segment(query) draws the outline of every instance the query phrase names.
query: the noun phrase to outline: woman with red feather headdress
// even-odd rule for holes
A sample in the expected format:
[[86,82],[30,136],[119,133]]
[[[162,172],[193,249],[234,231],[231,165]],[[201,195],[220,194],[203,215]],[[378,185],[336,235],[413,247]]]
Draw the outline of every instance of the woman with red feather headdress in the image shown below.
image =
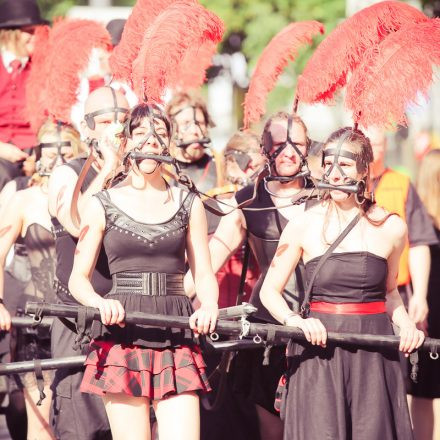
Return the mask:
[[[237,205],[250,201],[243,209],[236,209],[223,217],[209,244],[214,271],[218,271],[247,239],[261,274],[252,291],[250,302],[259,309],[254,316],[259,322],[275,322],[260,301],[259,292],[282,231],[289,220],[295,217],[304,210],[303,200],[309,192],[305,187],[309,185],[306,159],[309,142],[306,125],[298,115],[279,112],[269,118],[265,125],[261,139],[261,151],[268,161],[265,170],[257,179],[256,197],[252,197],[254,185],[247,185],[236,193],[231,203]],[[257,412],[259,423],[258,430],[262,439],[282,439],[283,426],[273,403],[279,377],[285,369],[284,350],[280,347],[253,350],[247,353],[241,351],[234,361],[234,390],[253,404],[252,410]],[[289,61],[293,60],[301,46],[312,43],[312,38],[323,31],[322,23],[314,21],[292,23],[278,33],[266,47],[258,62],[244,103],[245,127],[258,121],[264,113],[267,95],[274,86],[277,79]],[[293,310],[298,307],[301,283],[299,270],[291,279],[283,292]],[[191,283],[189,273],[186,280],[188,289]]]
[[[301,328],[310,344],[289,342],[287,351],[288,369],[283,379],[284,389],[281,407],[285,417],[285,439],[358,438],[413,439],[413,434],[406,401],[406,391],[400,368],[399,353],[378,347],[373,351],[349,346],[339,347],[327,343],[327,331],[382,335],[393,335],[392,322],[400,329],[400,349],[407,357],[423,343],[424,337],[406,311],[397,287],[399,260],[407,240],[407,226],[401,218],[376,205],[369,190],[369,169],[373,159],[373,150],[369,139],[356,126],[385,125],[405,121],[404,111],[407,105],[425,91],[432,80],[432,65],[440,63],[440,30],[438,20],[430,20],[417,10],[403,3],[394,1],[379,3],[363,10],[348,19],[323,41],[310,60],[298,85],[298,98],[311,103],[331,100],[336,90],[347,84],[346,105],[353,113],[355,128],[345,127],[331,134],[324,146],[322,159],[324,174],[317,187],[329,191],[322,200],[285,228],[262,289],[262,301],[276,319],[286,325]],[[281,295],[283,284],[301,256],[304,260],[308,284],[300,314],[291,312]]]
[[[202,203],[195,193],[179,186],[171,188],[164,178],[163,162],[172,162],[169,152],[171,125],[163,110],[158,105],[166,88],[173,83],[175,73],[188,50],[210,41],[218,43],[223,33],[223,24],[216,16],[195,2],[177,1],[160,11],[146,30],[141,45],[128,73],[134,89],[142,103],[132,109],[126,120],[123,141],[125,171],[121,181],[107,190],[96,193],[81,213],[81,228],[69,286],[70,293],[82,304],[99,308],[102,322],[95,322],[91,331],[92,340],[86,362],[86,369],[81,387],[82,392],[102,396],[111,427],[113,439],[150,439],[150,407],[154,407],[160,438],[165,440],[179,438],[198,439],[200,435],[199,408],[199,392],[209,391],[203,358],[191,330],[155,329],[143,325],[125,324],[124,313],[135,311],[188,316],[193,333],[204,334],[214,329],[218,312],[218,287],[211,267],[207,244],[206,221]],[[91,285],[91,276],[101,244],[107,254],[113,282],[112,290],[102,298]],[[183,276],[185,268],[185,253],[194,276],[201,306],[195,313],[183,287]],[[120,45],[124,47],[124,35],[132,33],[129,25],[134,19],[127,22]]]

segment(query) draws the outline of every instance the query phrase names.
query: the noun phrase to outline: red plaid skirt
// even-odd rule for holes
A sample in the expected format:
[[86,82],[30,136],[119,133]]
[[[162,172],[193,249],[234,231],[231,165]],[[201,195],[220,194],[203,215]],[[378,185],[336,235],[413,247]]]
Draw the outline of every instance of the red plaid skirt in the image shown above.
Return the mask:
[[207,392],[211,390],[205,371],[206,367],[198,346],[191,347],[185,346],[178,348],[152,349],[131,345],[114,344],[110,341],[94,340],[90,345],[89,353],[85,363],[86,367],[80,390],[83,392],[101,395],[107,393],[123,393],[137,397],[146,397],[152,400],[159,400],[171,395],[200,390]]

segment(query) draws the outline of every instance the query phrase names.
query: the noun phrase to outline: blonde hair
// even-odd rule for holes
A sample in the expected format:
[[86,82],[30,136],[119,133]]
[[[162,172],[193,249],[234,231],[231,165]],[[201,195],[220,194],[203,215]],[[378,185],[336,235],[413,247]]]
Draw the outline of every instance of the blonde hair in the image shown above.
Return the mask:
[[[69,141],[73,152],[73,156],[76,157],[84,151],[82,145],[79,132],[72,126],[68,124],[62,124],[58,129],[57,123],[51,120],[47,120],[40,128],[37,135],[38,142],[45,136],[50,135],[57,136],[58,132],[60,135],[61,141]],[[40,185],[44,183],[48,180],[48,176],[42,176],[36,171],[32,176],[29,182],[29,186]]]
[[428,152],[423,158],[419,170],[417,185],[417,190],[420,197],[434,223],[436,228],[440,229],[440,150],[436,149]]
[[4,29],[0,31],[0,48],[9,50],[19,57],[23,57],[28,56],[28,52],[21,38],[21,29]]

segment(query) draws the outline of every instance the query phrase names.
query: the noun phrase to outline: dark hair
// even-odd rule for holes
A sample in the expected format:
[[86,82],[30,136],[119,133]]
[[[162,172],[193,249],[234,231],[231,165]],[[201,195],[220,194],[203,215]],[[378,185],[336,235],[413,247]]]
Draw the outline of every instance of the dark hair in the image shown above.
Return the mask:
[[373,162],[373,152],[369,138],[360,130],[349,127],[344,127],[332,133],[325,143],[324,149],[330,143],[338,142],[343,137],[345,137],[344,142],[348,142],[356,147],[354,153],[358,173],[368,173],[369,169],[369,164]]
[[173,119],[176,114],[182,109],[186,107],[193,107],[202,111],[205,121],[206,125],[209,127],[214,127],[215,125],[210,117],[206,104],[201,97],[184,92],[180,92],[175,94],[168,104],[166,108],[166,112],[169,118]]
[[165,125],[167,132],[168,136],[171,137],[171,125],[170,121],[163,110],[159,106],[142,103],[137,105],[131,109],[127,117],[125,124],[125,133],[126,137],[131,137],[134,130],[140,126],[143,120],[153,114],[154,119],[158,119],[163,121]]
[[[337,142],[344,137],[344,142],[349,143],[355,147],[352,152],[355,156],[356,166],[358,172],[364,175],[362,180],[365,182],[365,191],[369,191],[370,186],[369,171],[369,166],[373,161],[373,152],[369,138],[361,131],[352,127],[344,127],[332,133],[328,138],[324,145],[323,154],[328,144]],[[368,221],[370,223],[376,226],[380,226],[393,214],[389,213],[383,218],[379,220],[374,220],[368,216],[368,212],[375,203],[373,199],[368,197],[364,197],[364,193],[356,196],[356,199],[361,215],[365,217]],[[327,229],[326,226],[328,219],[326,219],[324,229]]]

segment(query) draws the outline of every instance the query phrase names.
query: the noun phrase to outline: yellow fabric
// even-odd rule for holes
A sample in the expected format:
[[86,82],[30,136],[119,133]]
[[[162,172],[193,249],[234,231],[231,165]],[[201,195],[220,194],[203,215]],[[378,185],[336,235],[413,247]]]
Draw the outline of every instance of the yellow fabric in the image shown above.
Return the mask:
[[[402,219],[406,221],[406,215],[405,208],[409,189],[410,181],[408,177],[400,173],[393,170],[387,169],[380,179],[375,191],[375,195],[376,203],[390,212],[398,214]],[[409,260],[409,244],[408,239],[400,259],[398,279],[398,285],[404,285],[410,283]]]

